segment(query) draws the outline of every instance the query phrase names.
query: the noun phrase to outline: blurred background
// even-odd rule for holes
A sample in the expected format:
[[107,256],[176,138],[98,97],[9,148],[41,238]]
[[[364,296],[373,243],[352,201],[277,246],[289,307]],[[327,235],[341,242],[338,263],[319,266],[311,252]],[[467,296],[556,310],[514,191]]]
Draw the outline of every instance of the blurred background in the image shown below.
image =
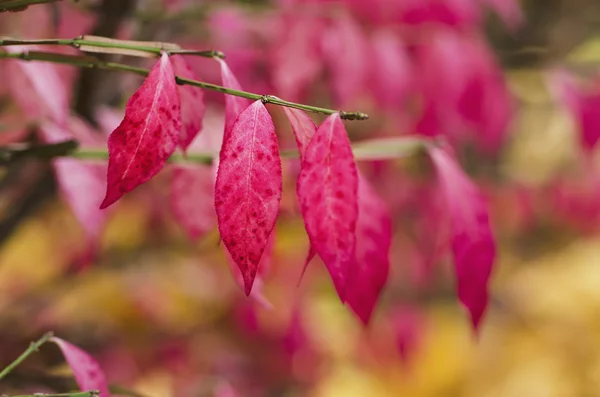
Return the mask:
[[[34,6],[23,12],[0,14],[0,34],[22,38],[74,37],[87,33],[124,39],[173,41],[187,48],[222,50],[244,89],[313,105],[369,113],[369,121],[345,123],[353,141],[404,135],[444,136],[456,150],[462,165],[487,197],[499,251],[492,279],[491,302],[477,338],[456,298],[453,273],[428,164],[415,154],[395,161],[361,162],[360,167],[390,207],[394,224],[390,278],[369,326],[364,328],[355,315],[340,303],[323,264],[315,258],[297,288],[309,243],[295,201],[295,163],[285,163],[284,195],[269,272],[263,277],[262,296],[247,298],[236,284],[215,230],[191,240],[172,210],[169,166],[155,179],[124,197],[110,215],[98,243],[90,242],[57,181],[52,164],[40,161],[18,162],[1,169],[0,192],[0,368],[12,361],[35,339],[48,330],[90,352],[102,364],[116,395],[165,396],[526,396],[531,397],[600,396],[600,177],[594,145],[600,131],[600,4],[595,0],[371,0],[307,1],[81,0]],[[142,81],[138,76],[52,65],[60,75],[74,113],[105,135],[119,123],[125,103]],[[18,83],[14,61],[0,60],[0,144],[35,140],[39,106],[28,106],[29,91]],[[76,388],[57,348],[47,345],[0,383],[0,394],[67,391]],[[223,95],[206,91],[207,111],[201,136],[223,129]],[[220,84],[218,64],[210,59],[188,58],[199,79]],[[281,110],[271,106],[282,148],[295,148],[294,138]],[[148,67],[155,61],[107,55],[103,58]],[[54,47],[49,51],[76,51]],[[197,196],[199,203],[213,198]]]

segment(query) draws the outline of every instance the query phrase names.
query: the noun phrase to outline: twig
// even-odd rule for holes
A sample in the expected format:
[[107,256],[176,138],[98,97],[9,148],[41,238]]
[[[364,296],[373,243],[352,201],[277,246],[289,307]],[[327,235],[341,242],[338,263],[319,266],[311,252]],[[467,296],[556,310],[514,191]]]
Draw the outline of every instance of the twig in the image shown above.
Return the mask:
[[95,390],[83,392],[64,393],[52,394],[38,393],[27,395],[11,396],[9,397],[99,397],[99,391]]
[[211,58],[217,57],[222,59],[226,58],[223,52],[215,50],[199,50],[185,49],[174,43],[122,40],[99,36],[85,35],[72,39],[22,39],[8,38],[0,39],[0,46],[7,46],[46,45],[67,46],[75,48],[84,52],[103,53],[138,56],[146,57],[151,56],[158,56],[164,51],[171,55],[179,54],[184,55],[192,55]]
[[[38,341],[31,343],[27,350],[20,355],[19,357],[6,367],[0,372],[0,379],[2,379],[34,352],[38,351],[39,348],[45,343],[49,341],[49,339],[53,337],[53,332],[48,332],[39,339]],[[90,397],[93,395],[89,395]]]
[[19,161],[25,158],[48,159],[67,155],[77,149],[78,145],[77,141],[71,140],[57,143],[25,146],[26,145],[15,145],[4,148],[0,148],[0,165],[5,165]]
[[[415,154],[432,144],[430,140],[423,137],[410,137],[384,138],[360,142],[353,145],[353,152],[356,160],[386,160],[400,158]],[[31,157],[45,159],[50,159],[60,157],[70,157],[88,160],[108,160],[108,153],[106,149],[79,148],[75,141],[67,141],[59,143],[44,145],[35,145],[28,147],[16,146],[16,145],[0,148],[0,153],[4,153],[9,158],[16,158]],[[169,159],[169,163],[193,163],[210,165],[215,157],[218,156],[218,152],[188,152],[185,156],[178,153],[173,154]],[[299,157],[298,150],[283,150],[279,153],[283,159],[294,159]]]
[[[92,56],[79,56],[37,51],[29,52],[7,53],[0,52],[0,58],[18,59],[26,61],[40,61],[72,65],[84,68],[124,71],[137,74],[142,76],[146,76],[151,72],[147,69],[114,62],[103,62]],[[183,78],[176,76],[176,83],[183,85],[188,85],[254,100],[261,100],[266,103],[298,109],[306,111],[328,115],[336,113],[340,113],[340,118],[348,120],[364,120],[368,119],[368,115],[360,112],[348,112],[318,107],[286,101],[271,95],[263,95],[242,91],[230,89],[222,86],[200,81]]]

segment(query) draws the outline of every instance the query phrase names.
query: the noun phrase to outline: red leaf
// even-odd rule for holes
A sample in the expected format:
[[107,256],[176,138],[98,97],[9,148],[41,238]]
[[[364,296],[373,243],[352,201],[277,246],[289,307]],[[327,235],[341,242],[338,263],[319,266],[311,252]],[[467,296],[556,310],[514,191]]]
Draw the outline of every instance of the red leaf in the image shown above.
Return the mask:
[[490,226],[488,212],[484,200],[476,187],[463,172],[450,154],[439,148],[432,148],[430,154],[438,174],[439,187],[445,201],[450,219],[451,244],[454,258],[457,281],[458,296],[463,305],[469,310],[473,325],[477,329],[488,303],[488,283],[496,253],[494,240]]
[[[238,117],[252,102],[248,99],[231,95],[225,95],[225,121],[224,140],[226,139],[233,128],[235,122]],[[237,90],[242,90],[242,89],[238,81],[224,60],[219,59],[219,61],[221,68],[222,83],[224,87]]]
[[357,197],[358,181],[357,171],[349,139],[340,117],[337,113],[330,116],[321,124],[306,150],[297,186],[297,191],[306,228],[311,244],[327,266],[341,301],[345,301],[345,287],[350,268],[354,262],[356,242],[355,233],[358,214],[358,201]]
[[[315,134],[317,130],[317,127],[313,120],[303,111],[296,109],[284,107],[284,111],[292,127],[293,132],[295,136],[300,156],[301,162],[304,161],[305,152],[312,138]],[[301,275],[298,284],[302,281],[307,268],[310,262],[316,254],[314,247],[310,244],[309,249]]]
[[216,226],[216,216],[214,204],[214,196],[215,176],[212,167],[199,165],[195,166],[191,165],[176,165],[173,169],[170,197],[171,209],[176,220],[186,231],[191,240],[195,240]]
[[296,109],[284,107],[284,111],[292,127],[293,132],[295,136],[299,151],[301,161],[303,161],[305,152],[312,138],[315,134],[317,130],[317,127],[313,120],[303,111]]
[[250,294],[260,261],[276,221],[282,194],[282,169],[278,146],[278,142],[273,122],[267,110],[259,99],[241,113],[230,134],[225,137],[220,154],[220,160],[215,189],[215,203],[220,234],[225,245],[243,274],[246,295]]
[[[177,89],[179,93],[181,106],[181,115],[182,123],[179,144],[185,152],[188,147],[202,128],[202,124],[205,113],[205,104],[203,91],[199,88],[186,85],[178,85]],[[171,57],[171,60],[175,74],[181,77],[193,80],[199,80],[195,74],[182,56],[177,55]]]
[[[276,233],[274,229],[269,238],[259,264],[258,274],[254,281],[254,284],[251,292],[249,296],[254,299],[257,303],[265,309],[270,310],[274,307],[272,304],[263,294],[263,279],[270,269]],[[225,250],[226,256],[236,283],[241,289],[245,290],[245,285],[243,276],[237,264],[229,252]]]
[[345,295],[347,303],[366,326],[370,319],[381,292],[387,281],[390,266],[389,255],[392,233],[391,217],[387,206],[370,185],[368,181],[359,174],[358,183],[358,219],[356,227],[356,263],[349,275]]
[[58,345],[72,370],[76,381],[82,391],[99,390],[99,397],[111,397],[109,390],[108,385],[105,375],[100,366],[93,357],[79,348],[57,337],[53,337],[52,341]]
[[129,100],[126,107],[125,117],[122,122],[109,137],[108,146],[109,155],[107,192],[100,208],[106,208],[118,200],[126,193],[149,180],[163,168],[167,160],[174,151],[179,140],[181,127],[181,112],[179,96],[177,90],[174,73],[167,54],[163,53],[161,59],[153,68],[143,84]]

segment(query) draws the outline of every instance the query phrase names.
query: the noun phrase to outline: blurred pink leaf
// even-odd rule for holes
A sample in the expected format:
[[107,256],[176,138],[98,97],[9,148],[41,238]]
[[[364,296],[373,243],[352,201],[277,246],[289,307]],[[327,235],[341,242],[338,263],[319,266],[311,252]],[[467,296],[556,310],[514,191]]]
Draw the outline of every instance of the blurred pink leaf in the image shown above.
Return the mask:
[[[226,140],[232,129],[238,117],[252,102],[248,99],[231,95],[225,95],[225,121],[224,140]],[[242,90],[242,89],[238,81],[224,60],[218,59],[221,67],[222,83],[224,87],[236,90]]]
[[72,370],[76,381],[82,391],[99,390],[99,397],[110,397],[111,395],[109,391],[108,384],[104,373],[99,365],[94,358],[84,351],[77,347],[57,337],[53,337],[52,341],[58,345]]
[[349,273],[345,291],[346,302],[366,326],[369,322],[374,308],[387,281],[390,266],[389,253],[391,245],[392,231],[392,221],[386,204],[377,194],[366,179],[359,172],[358,177],[358,219],[356,225],[356,261]]
[[210,166],[198,165],[177,164],[173,166],[172,180],[169,194],[171,209],[176,220],[184,229],[191,240],[195,240],[207,232],[216,227],[216,214],[214,204],[215,174]]
[[233,126],[231,133],[225,136],[220,155],[220,160],[215,189],[215,204],[219,229],[223,242],[242,272],[244,279],[246,295],[249,295],[262,256],[277,219],[282,193],[282,169],[277,138],[274,125],[270,115],[261,101],[257,100],[242,112]]
[[[56,122],[60,124],[66,122],[69,112],[69,106],[67,88],[57,71],[55,66],[49,63],[27,61],[17,61],[6,68],[17,68],[22,72],[32,88],[33,92],[26,92],[26,86],[19,85],[17,81],[11,82],[9,79],[9,84],[16,98],[21,99],[20,104],[25,112],[32,117],[40,117],[40,111],[37,107],[38,103],[44,109],[41,113],[50,117]],[[7,46],[3,49],[9,53],[16,53],[32,51],[39,51],[42,49],[36,46]]]
[[371,50],[372,56],[370,66],[371,68],[369,84],[373,92],[374,98],[380,106],[389,109],[396,111],[399,107],[403,105],[413,86],[412,82],[414,78],[412,64],[407,50],[401,41],[400,36],[391,30],[379,29],[371,36]]
[[430,154],[437,172],[440,192],[444,199],[450,219],[451,243],[456,273],[458,296],[463,305],[469,310],[474,328],[477,330],[488,303],[488,283],[496,255],[496,249],[485,202],[477,188],[462,170],[450,154],[440,147],[430,148]]
[[479,22],[481,14],[479,6],[474,0],[401,0],[401,21],[405,23],[412,24],[438,23],[453,26],[473,26]]
[[[108,213],[98,209],[105,189],[105,181],[107,170],[107,163],[100,161],[89,161],[72,158],[59,158],[52,161],[60,191],[76,217],[87,233],[91,244],[95,246],[98,242],[107,218]],[[83,147],[99,147],[101,140],[96,141],[97,134],[81,119],[71,116],[66,126],[60,126],[50,121],[43,122],[39,127],[44,141],[48,143],[55,143],[75,138]]]
[[579,128],[581,146],[588,154],[592,151],[600,138],[600,78],[597,78],[588,89],[583,88],[566,70],[555,70],[550,73],[548,78],[551,91],[557,100],[564,104],[575,119]]
[[273,50],[273,77],[275,89],[283,97],[291,101],[298,101],[302,99],[308,88],[319,76],[323,67],[321,54],[319,53],[318,40],[324,28],[322,21],[316,18],[302,17],[296,14],[282,16],[280,23],[281,35]]
[[[496,152],[504,141],[513,112],[513,104],[502,71],[482,38],[472,33],[456,32],[441,28],[430,31],[430,40],[417,48],[416,63],[420,77],[419,81],[424,102],[423,114],[416,131],[425,135],[446,135],[454,142],[469,138],[475,141],[481,149],[491,152]],[[461,57],[456,57],[451,54],[461,53]]]
[[416,308],[408,307],[396,308],[392,315],[392,325],[394,330],[397,348],[401,358],[405,364],[409,364],[411,359],[414,355],[415,351],[419,348],[423,338],[424,319],[422,315]]
[[358,181],[357,170],[349,139],[340,116],[336,113],[328,117],[320,126],[306,149],[300,175],[298,179],[297,190],[306,229],[312,246],[322,259],[327,267],[340,299],[344,302],[347,279],[355,258],[356,240],[355,232],[358,215],[358,201],[357,197]]
[[179,142],[181,126],[181,108],[173,71],[168,55],[164,52],[161,59],[157,62],[140,88],[132,96],[127,103],[125,117],[120,125],[110,135],[108,143],[109,157],[106,195],[99,208],[104,209],[117,201],[126,193],[149,180],[161,170]]
[[[205,113],[205,105],[203,92],[200,88],[187,85],[178,85],[177,88],[180,98],[181,108],[181,118],[182,123],[179,144],[185,152],[191,143],[202,128],[202,124]],[[174,73],[180,77],[193,80],[200,80],[186,62],[184,58],[179,55],[171,56],[171,62],[173,66]]]
[[322,37],[322,51],[330,72],[334,102],[339,106],[346,106],[353,103],[362,93],[364,89],[368,72],[367,55],[369,46],[361,27],[349,13],[344,13],[334,18]]

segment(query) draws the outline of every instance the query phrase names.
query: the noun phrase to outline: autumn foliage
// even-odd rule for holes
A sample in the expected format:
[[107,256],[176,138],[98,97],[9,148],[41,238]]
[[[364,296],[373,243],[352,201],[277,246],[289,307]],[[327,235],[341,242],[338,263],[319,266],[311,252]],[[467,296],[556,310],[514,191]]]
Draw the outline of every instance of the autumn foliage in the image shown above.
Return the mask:
[[[516,32],[526,21],[517,0],[387,0],[304,1],[282,0],[256,6],[256,12],[246,14],[241,8],[207,5],[203,37],[176,33],[163,42],[142,41],[125,24],[111,42],[90,34],[98,16],[83,5],[60,2],[0,15],[0,32],[15,41],[0,39],[0,73],[0,94],[12,106],[0,118],[12,130],[0,137],[2,147],[39,146],[76,141],[77,149],[49,157],[59,191],[85,232],[83,253],[77,258],[92,264],[101,254],[104,229],[123,200],[152,200],[154,217],[172,219],[194,244],[215,234],[231,269],[231,278],[248,297],[239,306],[251,335],[255,305],[268,310],[278,303],[265,296],[263,286],[278,265],[274,255],[280,236],[279,224],[294,219],[302,222],[305,240],[293,262],[294,272],[282,289],[292,301],[301,302],[298,284],[312,268],[324,265],[340,304],[346,305],[367,332],[378,320],[390,325],[399,354],[405,359],[418,341],[421,317],[417,310],[396,302],[381,304],[386,293],[396,296],[400,265],[411,269],[401,273],[410,290],[431,289],[439,265],[451,263],[452,273],[441,273],[455,285],[453,292],[467,312],[474,331],[479,336],[486,317],[498,246],[489,197],[495,188],[476,167],[466,172],[467,160],[492,164],[509,141],[517,103],[509,90],[506,77],[482,30],[491,14],[502,21],[507,32]],[[547,82],[556,101],[564,104],[580,128],[582,152],[590,154],[600,137],[596,106],[599,102],[597,83],[588,89],[563,69],[548,74]],[[95,358],[67,341],[54,337],[81,391],[100,390],[100,397],[110,397],[107,376]],[[89,115],[75,112],[78,67],[113,70],[121,75],[111,90]],[[306,344],[298,312],[293,307],[288,333],[276,342],[292,355]],[[163,0],[152,6],[176,20],[200,2]],[[26,42],[49,37],[79,37],[70,43]],[[219,396],[239,395],[227,384],[216,389]],[[557,201],[571,203],[556,187]],[[52,12],[61,17],[59,24],[47,16]],[[149,285],[140,297],[154,295]]]

